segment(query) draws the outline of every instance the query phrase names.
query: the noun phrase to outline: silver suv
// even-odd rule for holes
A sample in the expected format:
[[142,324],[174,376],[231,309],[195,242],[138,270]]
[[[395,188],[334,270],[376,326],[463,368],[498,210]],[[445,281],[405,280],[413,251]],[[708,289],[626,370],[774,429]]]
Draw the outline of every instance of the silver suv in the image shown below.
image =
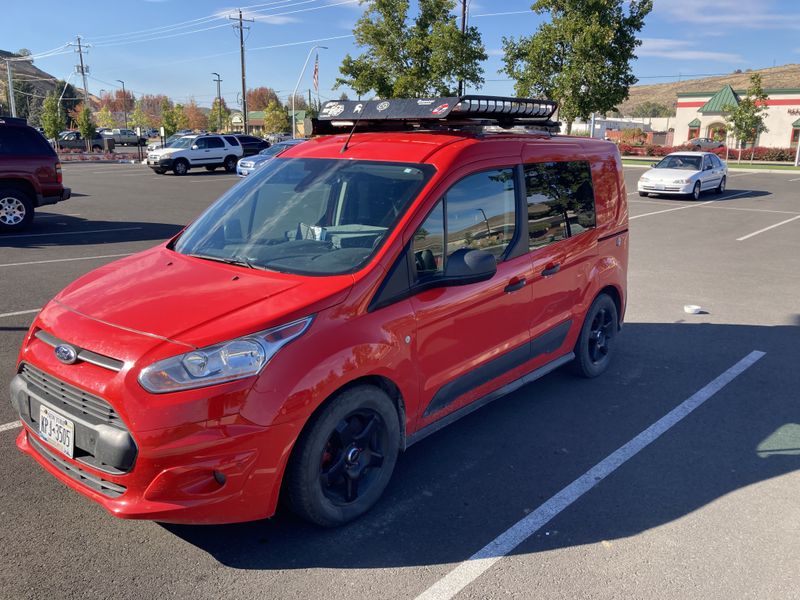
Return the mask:
[[159,174],[163,174],[170,170],[176,175],[184,175],[192,168],[204,167],[207,171],[213,171],[217,168],[222,167],[229,173],[235,172],[238,159],[243,155],[243,149],[238,139],[231,135],[187,135],[175,141],[171,146],[150,151],[147,156],[147,165]]

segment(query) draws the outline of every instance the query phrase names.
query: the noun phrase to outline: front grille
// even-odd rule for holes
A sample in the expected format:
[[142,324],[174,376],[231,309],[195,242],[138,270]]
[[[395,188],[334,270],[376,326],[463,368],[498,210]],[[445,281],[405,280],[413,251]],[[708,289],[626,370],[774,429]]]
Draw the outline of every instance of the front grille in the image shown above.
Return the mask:
[[33,436],[28,433],[27,438],[29,443],[37,452],[62,472],[74,480],[110,498],[117,498],[126,492],[126,487],[110,482],[77,467],[71,464],[57,455],[42,444]]
[[30,386],[40,393],[57,408],[61,407],[67,414],[87,415],[101,422],[126,431],[127,429],[117,412],[106,400],[88,393],[56,378],[27,363],[23,363],[20,370],[20,375]]

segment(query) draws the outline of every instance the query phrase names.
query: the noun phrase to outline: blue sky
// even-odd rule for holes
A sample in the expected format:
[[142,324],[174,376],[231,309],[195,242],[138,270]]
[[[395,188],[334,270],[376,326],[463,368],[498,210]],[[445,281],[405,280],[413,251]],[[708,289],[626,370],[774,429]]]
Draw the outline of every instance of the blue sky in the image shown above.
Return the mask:
[[[236,10],[231,3],[207,0],[130,0],[123,2],[35,0],[7,3],[0,29],[0,49],[14,51],[25,46],[36,54],[55,49],[79,35],[91,46],[85,60],[91,69],[90,92],[115,89],[120,78],[133,93],[165,93],[180,103],[192,97],[201,105],[210,105],[215,93],[212,72],[221,73],[223,93],[230,107],[235,107],[241,87],[238,36],[225,17]],[[642,83],[655,83],[744,69],[800,62],[800,3],[795,0],[704,0],[657,0],[641,35],[644,43],[632,68]],[[331,90],[344,54],[359,54],[350,33],[362,10],[357,0],[272,0],[265,2],[244,1],[240,8],[254,20],[247,35],[247,87],[271,86],[287,97],[293,89],[310,48],[317,42],[329,48],[320,52],[320,98],[336,98],[343,90]],[[513,93],[512,83],[497,71],[502,67],[501,37],[527,35],[535,31],[542,18],[529,11],[531,0],[470,0],[470,23],[480,29],[490,59],[484,64],[486,83],[482,92],[507,96]],[[37,66],[62,79],[73,71],[78,57],[67,49],[36,60]],[[300,85],[301,91],[310,88],[313,57]]]

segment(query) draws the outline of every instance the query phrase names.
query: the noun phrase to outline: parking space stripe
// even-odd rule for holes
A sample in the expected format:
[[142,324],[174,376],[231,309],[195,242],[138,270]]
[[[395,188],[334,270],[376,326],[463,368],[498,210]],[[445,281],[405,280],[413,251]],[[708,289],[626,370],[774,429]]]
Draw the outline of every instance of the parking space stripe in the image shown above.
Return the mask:
[[42,309],[38,308],[36,309],[32,309],[20,311],[11,312],[7,313],[0,313],[0,318],[22,315],[37,313]]
[[113,258],[128,256],[134,253],[120,253],[122,254],[101,255],[95,256],[53,259],[34,261],[0,264],[0,268],[5,267],[10,267],[41,264],[65,262],[76,261],[100,259]]
[[141,227],[129,227],[127,228],[118,228],[95,230],[91,230],[67,232],[57,232],[33,234],[20,234],[7,236],[3,236],[0,241],[11,238],[32,237],[50,236],[59,235],[75,235],[93,233],[104,233],[109,232],[130,231],[144,229]]
[[790,218],[773,225],[764,228],[739,238],[737,238],[737,241],[743,241],[765,232],[771,230],[780,226],[796,220],[800,219],[800,215]]
[[1,425],[0,426],[0,432],[2,432],[19,428],[22,426],[20,421],[15,421],[13,422],[8,423]]
[[795,179],[791,179],[788,181],[792,182],[796,181],[800,181],[800,178],[793,178]]
[[652,443],[762,358],[766,353],[759,351],[753,351],[653,424],[564,488],[532,512],[511,527],[418,596],[416,600],[450,600],[462,590],[541,528],[633,457]]
[[713,201],[708,201],[703,203],[697,204],[693,204],[664,210],[651,212],[633,216],[629,217],[629,220],[632,220],[648,216],[660,214],[697,207],[712,203]]

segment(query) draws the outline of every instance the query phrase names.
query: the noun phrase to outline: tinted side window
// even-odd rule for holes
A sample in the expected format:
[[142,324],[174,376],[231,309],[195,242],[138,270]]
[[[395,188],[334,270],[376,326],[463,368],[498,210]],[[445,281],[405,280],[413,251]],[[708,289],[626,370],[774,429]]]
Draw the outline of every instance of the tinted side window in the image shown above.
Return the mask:
[[[225,136],[225,140],[231,145],[234,146],[238,146],[240,145],[239,141],[236,137],[232,136]],[[246,142],[249,141],[245,139],[242,141]],[[214,139],[220,139],[218,138],[211,138]],[[211,147],[215,147],[217,146],[213,146]]]
[[514,236],[515,224],[515,184],[514,169],[508,168],[479,173],[469,176],[455,184],[445,195],[447,227],[447,255],[461,248],[479,249],[491,252],[499,261]]
[[585,161],[570,161],[527,164],[524,168],[528,213],[529,250],[535,249],[595,227],[595,202],[589,163]]
[[54,151],[47,141],[35,130],[21,127],[0,127],[0,155],[47,156],[53,155]]
[[218,137],[211,137],[207,139],[207,148],[221,148],[225,146],[225,145],[222,139]]
[[207,142],[208,142],[207,138],[197,138],[199,139],[195,139],[192,145],[197,147],[197,149],[205,149],[208,147]]
[[414,235],[412,245],[417,277],[423,279],[433,276],[442,274],[444,270],[444,203],[440,201]]

